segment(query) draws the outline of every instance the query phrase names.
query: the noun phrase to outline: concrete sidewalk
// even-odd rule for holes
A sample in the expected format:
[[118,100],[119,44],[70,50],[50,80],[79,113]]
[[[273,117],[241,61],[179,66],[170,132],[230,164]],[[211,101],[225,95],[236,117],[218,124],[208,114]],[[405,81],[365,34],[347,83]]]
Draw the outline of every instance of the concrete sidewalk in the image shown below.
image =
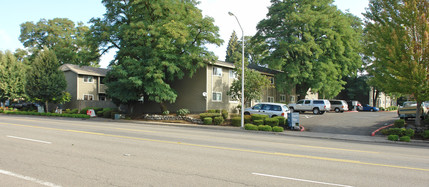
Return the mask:
[[386,136],[377,135],[371,137],[369,133],[367,136],[357,135],[342,134],[324,133],[304,131],[292,131],[287,129],[283,132],[276,132],[254,131],[248,131],[243,129],[239,127],[225,126],[203,125],[193,124],[177,123],[173,123],[153,121],[126,120],[114,120],[102,118],[92,118],[88,120],[112,122],[129,123],[141,124],[160,125],[180,127],[191,128],[202,128],[214,130],[223,130],[230,131],[249,132],[254,133],[273,134],[287,136],[304,137],[309,138],[324,139],[344,141],[350,141],[366,143],[381,143],[398,145],[417,146],[422,146],[429,147],[429,141],[419,140],[412,140],[409,142],[392,141],[388,140]]

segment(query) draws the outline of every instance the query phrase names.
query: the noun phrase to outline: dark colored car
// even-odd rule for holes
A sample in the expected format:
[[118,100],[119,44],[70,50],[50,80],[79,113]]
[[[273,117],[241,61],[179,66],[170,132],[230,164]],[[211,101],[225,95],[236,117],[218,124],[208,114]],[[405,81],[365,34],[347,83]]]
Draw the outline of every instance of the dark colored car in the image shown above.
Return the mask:
[[371,111],[372,112],[379,111],[379,108],[370,106],[368,105],[363,106],[363,109],[361,110],[366,111]]

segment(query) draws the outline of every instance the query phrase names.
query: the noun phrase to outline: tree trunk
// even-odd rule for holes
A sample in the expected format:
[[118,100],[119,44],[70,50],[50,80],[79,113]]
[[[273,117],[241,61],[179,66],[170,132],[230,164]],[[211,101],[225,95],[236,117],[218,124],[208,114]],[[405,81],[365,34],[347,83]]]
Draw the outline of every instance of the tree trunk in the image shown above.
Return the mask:
[[48,101],[45,101],[46,114],[47,113],[49,112],[48,107]]
[[420,127],[421,122],[421,118],[420,117],[422,113],[421,110],[421,105],[422,103],[418,101],[417,102],[417,107],[416,112],[415,125],[416,127]]
[[374,107],[377,107],[377,99],[379,96],[380,93],[374,86],[373,91],[373,96],[372,101],[374,102],[372,102]]
[[167,109],[166,105],[162,102],[160,104],[161,113],[164,113],[162,112],[167,111]]

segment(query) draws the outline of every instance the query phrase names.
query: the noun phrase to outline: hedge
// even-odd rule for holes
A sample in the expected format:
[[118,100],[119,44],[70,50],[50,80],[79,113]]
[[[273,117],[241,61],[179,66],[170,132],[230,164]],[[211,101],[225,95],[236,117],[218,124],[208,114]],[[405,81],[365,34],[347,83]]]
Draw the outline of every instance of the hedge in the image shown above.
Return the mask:
[[263,119],[270,117],[268,115],[256,114],[251,114],[251,118],[253,121],[258,120],[265,120]]
[[241,117],[235,117],[231,118],[231,125],[233,126],[237,126],[237,127],[241,126]]
[[224,122],[224,118],[221,116],[217,117],[215,117],[213,122],[215,126],[216,125],[220,125]]
[[209,109],[211,110],[207,110],[207,113],[220,113],[215,111],[217,110],[214,109]]
[[258,126],[251,124],[245,124],[245,129],[248,130],[258,130]]
[[421,134],[424,139],[429,139],[429,130],[426,130],[421,133],[423,134]]
[[224,119],[228,119],[228,111],[226,110],[222,110],[221,113]]
[[408,136],[403,136],[399,138],[400,141],[409,142],[410,142],[410,137]]
[[277,124],[280,126],[285,126],[286,124],[286,118],[285,118],[282,116],[277,116],[272,118],[277,119],[278,119],[279,123]]
[[187,109],[183,108],[181,109],[180,109],[175,113],[179,116],[185,116],[191,112]]
[[[247,123],[251,123],[252,119],[253,118],[249,115],[244,115],[244,119],[245,125]],[[241,118],[241,117],[240,116],[240,118]]]
[[211,125],[213,120],[211,117],[207,117],[203,119],[203,123],[206,125]]
[[405,132],[405,136],[412,137],[415,135],[415,131],[412,129],[406,129]]
[[256,126],[263,125],[264,125],[264,120],[253,120],[253,124],[258,125]]
[[268,125],[272,127],[280,125],[279,124],[279,120],[275,118],[266,118],[265,121],[265,125]]
[[283,127],[275,126],[271,129],[275,132],[283,132],[284,130],[284,128]]
[[388,140],[394,141],[398,141],[399,137],[398,135],[389,135],[388,138]]
[[221,116],[221,114],[219,113],[201,113],[200,115],[200,119],[204,120],[202,119],[209,117],[213,118]]
[[259,125],[258,128],[259,131],[272,131],[272,127],[268,125]]
[[399,128],[403,128],[405,125],[405,120],[403,119],[398,119],[400,120],[396,120],[394,123],[394,127]]

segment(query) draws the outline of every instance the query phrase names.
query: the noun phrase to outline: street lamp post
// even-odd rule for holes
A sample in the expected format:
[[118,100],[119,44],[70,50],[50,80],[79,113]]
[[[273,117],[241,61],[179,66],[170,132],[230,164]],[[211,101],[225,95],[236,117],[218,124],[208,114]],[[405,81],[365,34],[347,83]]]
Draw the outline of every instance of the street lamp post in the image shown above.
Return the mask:
[[227,13],[231,16],[234,16],[238,23],[242,32],[242,78],[241,76],[242,80],[240,81],[242,81],[241,98],[241,128],[244,128],[244,107],[245,109],[244,102],[244,32],[238,19],[233,13],[229,12]]

